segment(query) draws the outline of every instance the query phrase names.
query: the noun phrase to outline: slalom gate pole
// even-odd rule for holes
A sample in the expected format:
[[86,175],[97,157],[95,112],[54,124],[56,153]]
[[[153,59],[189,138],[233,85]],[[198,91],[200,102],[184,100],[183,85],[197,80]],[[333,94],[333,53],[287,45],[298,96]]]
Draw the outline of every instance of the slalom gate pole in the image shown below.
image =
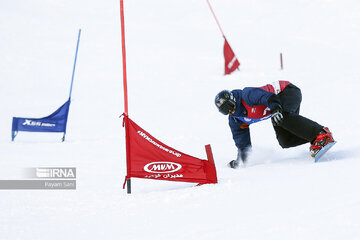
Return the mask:
[[80,41],[81,29],[79,29],[78,36],[77,44],[76,49],[74,61],[72,76],[71,84],[70,88],[69,99],[71,99],[73,84],[75,71],[77,59],[78,51],[79,43]]
[[280,65],[282,71],[283,69],[283,56],[281,52],[280,54]]
[[[79,29],[77,42],[75,55],[73,68],[72,75],[70,90],[69,97],[69,101],[71,101],[71,98],[73,85],[75,72],[77,59],[79,44],[80,41],[81,29]],[[63,135],[62,142],[66,141],[65,140],[66,132],[66,128],[65,126],[65,130]]]
[[[128,104],[127,83],[126,62],[126,58],[125,37],[125,30],[124,13],[124,9],[123,0],[120,0],[120,13],[121,27],[122,47],[122,52],[123,72],[123,77],[124,97],[124,118],[128,118]],[[127,166],[127,176],[130,176],[130,166],[131,162],[130,160],[129,143],[128,139],[129,135],[128,130],[128,121],[125,121],[126,142],[126,146]],[[126,182],[127,186],[127,193],[130,194],[131,192],[131,181],[130,177],[129,177]]]
[[220,24],[210,3],[209,0],[206,0],[209,7],[212,13],[213,17],[214,17],[217,24],[224,38],[225,38],[225,36]]

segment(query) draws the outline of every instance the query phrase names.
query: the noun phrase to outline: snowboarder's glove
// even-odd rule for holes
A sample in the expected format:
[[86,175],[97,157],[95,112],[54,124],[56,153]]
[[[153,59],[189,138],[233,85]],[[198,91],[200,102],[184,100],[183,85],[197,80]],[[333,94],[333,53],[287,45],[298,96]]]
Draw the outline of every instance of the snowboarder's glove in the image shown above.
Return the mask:
[[283,117],[281,105],[275,105],[272,109],[271,107],[270,113],[271,111],[271,116],[272,122],[274,126],[280,126],[283,121]]
[[228,166],[234,169],[238,168],[239,166],[239,162],[237,160],[233,160],[229,162]]
[[279,105],[281,105],[281,101],[278,95],[274,94],[270,96],[268,100],[268,106],[271,110],[272,109],[276,106]]

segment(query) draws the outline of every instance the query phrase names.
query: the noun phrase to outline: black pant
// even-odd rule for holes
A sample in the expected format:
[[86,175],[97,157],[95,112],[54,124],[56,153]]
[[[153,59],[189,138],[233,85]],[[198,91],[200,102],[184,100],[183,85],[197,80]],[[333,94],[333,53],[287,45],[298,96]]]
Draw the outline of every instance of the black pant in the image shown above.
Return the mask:
[[301,90],[293,84],[289,84],[282,92],[278,94],[280,99],[283,110],[283,114],[284,118],[282,124],[279,126],[274,126],[274,131],[275,129],[277,139],[279,143],[282,148],[287,148],[296,146],[307,143],[313,141],[323,128],[324,127],[315,122],[300,115],[299,114],[302,97]]

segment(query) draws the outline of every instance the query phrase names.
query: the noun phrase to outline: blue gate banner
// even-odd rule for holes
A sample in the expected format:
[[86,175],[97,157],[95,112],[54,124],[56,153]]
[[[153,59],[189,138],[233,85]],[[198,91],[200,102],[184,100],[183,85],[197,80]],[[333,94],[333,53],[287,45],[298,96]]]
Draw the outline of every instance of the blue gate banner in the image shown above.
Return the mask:
[[52,114],[46,117],[42,118],[25,118],[13,117],[12,128],[12,141],[16,137],[18,131],[39,132],[64,132],[65,136],[68,116],[70,103],[70,99],[66,102]]
[[79,29],[77,42],[76,47],[74,62],[71,81],[69,97],[68,101],[66,102],[52,114],[46,117],[42,118],[23,118],[13,117],[12,126],[12,140],[13,142],[16,136],[19,131],[36,132],[63,132],[64,134],[62,140],[63,141],[65,140],[66,130],[67,123],[72,91],[74,79],[76,65],[79,45],[81,32],[81,29]]

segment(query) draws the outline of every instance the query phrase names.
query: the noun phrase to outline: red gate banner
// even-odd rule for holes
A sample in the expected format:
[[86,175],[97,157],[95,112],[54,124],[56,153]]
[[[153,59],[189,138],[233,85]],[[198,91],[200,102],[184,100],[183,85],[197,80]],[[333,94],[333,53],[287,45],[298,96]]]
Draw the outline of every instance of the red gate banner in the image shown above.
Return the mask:
[[132,177],[161,180],[187,182],[192,182],[201,184],[212,183],[217,183],[216,168],[212,157],[210,145],[206,145],[206,150],[209,160],[204,160],[190,156],[168,146],[156,139],[130,119],[128,116],[124,115],[126,131],[127,157],[127,173],[126,180]]
[[225,37],[223,38],[225,39],[224,46],[224,50],[225,68],[225,75],[228,74],[230,74],[237,69],[240,65],[239,61],[238,60],[235,55],[235,54],[227,41]]

